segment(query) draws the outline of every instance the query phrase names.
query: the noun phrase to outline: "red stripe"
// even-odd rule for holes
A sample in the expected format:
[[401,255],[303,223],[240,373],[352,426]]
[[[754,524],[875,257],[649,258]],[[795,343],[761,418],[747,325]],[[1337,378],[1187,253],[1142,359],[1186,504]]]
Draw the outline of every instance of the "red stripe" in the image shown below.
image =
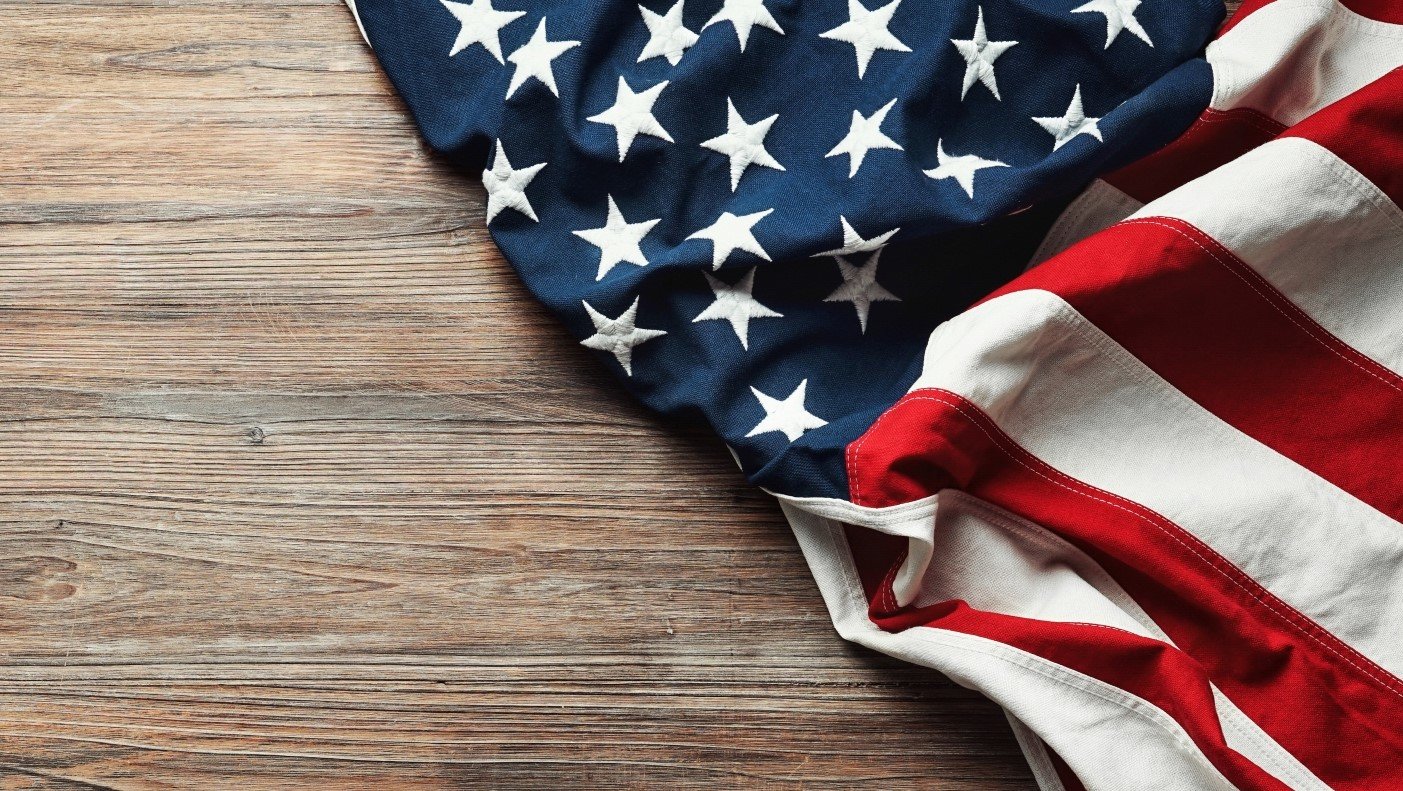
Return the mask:
[[1403,205],[1403,68],[1396,68],[1368,85],[1306,119],[1290,129],[1285,136],[1310,139],[1329,149],[1375,184],[1397,205]]
[[[1393,24],[1403,24],[1403,4],[1396,0],[1337,0],[1341,5],[1359,15],[1382,22]],[[1245,0],[1219,32],[1219,38],[1248,16],[1277,0]]]
[[1022,449],[973,403],[945,390],[911,392],[883,415],[863,438],[849,447],[849,471],[853,478],[854,502],[878,507],[955,487],[1054,531],[1081,547],[1111,573],[1172,639],[1246,713],[1325,782],[1342,791],[1395,791],[1403,786],[1403,684],[1274,596],[1184,529],[1148,509],[1061,474]]
[[1183,221],[1165,217],[1125,222],[1089,238],[992,296],[1012,290],[1043,289],[1061,296],[1091,322],[1180,391],[1229,424],[1393,518],[1403,518],[1403,379],[1333,336],[1269,284],[1258,273],[1210,237]]
[[[1184,134],[1159,151],[1105,176],[1105,181],[1145,204],[1281,135],[1311,139],[1327,147],[1380,187],[1394,202],[1403,204],[1403,135],[1403,69],[1396,69],[1287,130],[1281,123],[1250,107],[1224,110],[1207,109]],[[1403,25],[1403,1],[1375,3],[1386,7]]]
[[1157,152],[1105,176],[1104,180],[1143,203],[1149,202],[1267,142],[1279,135],[1286,127],[1255,109],[1243,108],[1221,111],[1208,108],[1185,133]]
[[869,618],[880,628],[896,633],[920,625],[984,637],[1041,657],[1129,692],[1157,707],[1178,722],[1211,763],[1241,791],[1267,790],[1286,791],[1284,785],[1227,746],[1218,720],[1212,693],[1201,666],[1168,644],[1125,631],[1096,625],[1045,621],[974,609],[963,601],[953,600],[917,608],[897,606],[891,583],[905,558],[905,540],[848,526],[847,535],[869,602]]
[[959,601],[925,608],[929,625],[1001,642],[1118,687],[1158,707],[1178,723],[1213,766],[1241,791],[1288,791],[1288,787],[1226,745],[1211,693],[1201,667],[1186,655],[1164,643],[1107,627],[1041,621],[976,610]]
[[[1399,521],[1403,516],[1403,379],[1334,337],[1230,251],[1186,222],[1163,218],[1148,218],[1119,225],[1089,238],[988,297],[1032,287],[1056,293],[1162,377],[1218,417]],[[1397,69],[1292,128],[1287,136],[1306,138],[1326,147],[1381,188],[1397,203],[1403,196],[1403,69]]]

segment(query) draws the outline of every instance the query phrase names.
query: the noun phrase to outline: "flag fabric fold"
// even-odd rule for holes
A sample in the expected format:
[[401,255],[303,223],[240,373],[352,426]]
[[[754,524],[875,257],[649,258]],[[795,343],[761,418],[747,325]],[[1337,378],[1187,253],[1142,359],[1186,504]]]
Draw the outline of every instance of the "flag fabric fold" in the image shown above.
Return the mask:
[[778,496],[842,636],[944,673],[1003,706],[1043,789],[1403,789],[1403,779],[1403,275],[1403,5],[1385,0],[1279,0],[1248,2],[1209,44],[1221,8],[1162,2],[838,3],[731,0],[593,4],[360,0],[357,11],[370,43],[432,144],[466,168],[484,171],[489,229],[531,290],[650,407],[708,420],[752,480]]

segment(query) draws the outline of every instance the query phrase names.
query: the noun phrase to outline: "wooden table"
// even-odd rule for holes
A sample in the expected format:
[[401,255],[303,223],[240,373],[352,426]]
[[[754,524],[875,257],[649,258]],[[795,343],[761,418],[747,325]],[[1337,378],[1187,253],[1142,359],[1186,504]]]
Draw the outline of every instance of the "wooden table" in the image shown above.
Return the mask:
[[836,636],[775,504],[744,482],[717,441],[648,416],[519,287],[484,233],[481,188],[428,155],[340,4],[332,2],[0,2],[0,564],[0,788],[586,788],[851,787],[1026,791],[1034,787],[997,709],[938,677],[845,644]]

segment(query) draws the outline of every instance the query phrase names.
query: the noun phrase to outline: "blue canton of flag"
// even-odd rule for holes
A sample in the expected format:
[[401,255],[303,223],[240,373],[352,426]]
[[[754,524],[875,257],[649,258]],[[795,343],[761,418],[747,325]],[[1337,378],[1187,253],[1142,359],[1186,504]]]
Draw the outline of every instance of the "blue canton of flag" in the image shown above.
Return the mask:
[[701,417],[725,439],[754,483],[785,494],[844,498],[848,489],[842,451],[911,386],[932,328],[1020,272],[1060,209],[1090,179],[1158,148],[1182,132],[1209,102],[1213,77],[1198,54],[1222,17],[1222,5],[1211,0],[888,0],[648,0],[644,3],[592,0],[359,0],[358,14],[371,44],[431,144],[463,167],[482,172],[491,234],[530,289],[651,408]]

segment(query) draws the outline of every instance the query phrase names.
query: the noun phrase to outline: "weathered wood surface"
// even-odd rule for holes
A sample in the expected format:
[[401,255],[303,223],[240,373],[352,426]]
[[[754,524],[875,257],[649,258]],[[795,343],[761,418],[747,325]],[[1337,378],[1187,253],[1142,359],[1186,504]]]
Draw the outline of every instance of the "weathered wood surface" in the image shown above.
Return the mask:
[[720,444],[643,414],[522,291],[483,233],[481,191],[426,154],[339,3],[0,2],[0,553],[0,788],[851,787],[1026,790],[1033,786],[997,709],[933,675],[846,645],[833,634],[811,580],[773,503],[743,483]]

